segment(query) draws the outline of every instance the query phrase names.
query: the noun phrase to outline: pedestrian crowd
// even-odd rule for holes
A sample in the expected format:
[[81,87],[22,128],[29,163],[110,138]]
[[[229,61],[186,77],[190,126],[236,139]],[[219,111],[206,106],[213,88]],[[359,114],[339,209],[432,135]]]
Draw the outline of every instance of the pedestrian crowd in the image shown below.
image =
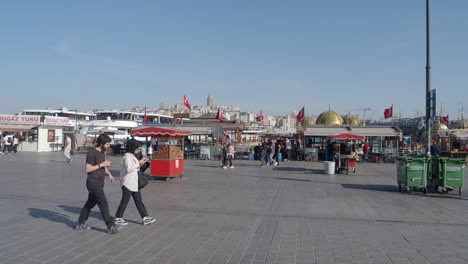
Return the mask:
[[18,147],[20,143],[21,145],[22,138],[20,134],[18,133],[6,133],[2,135],[0,135],[0,154],[16,154],[18,151]]

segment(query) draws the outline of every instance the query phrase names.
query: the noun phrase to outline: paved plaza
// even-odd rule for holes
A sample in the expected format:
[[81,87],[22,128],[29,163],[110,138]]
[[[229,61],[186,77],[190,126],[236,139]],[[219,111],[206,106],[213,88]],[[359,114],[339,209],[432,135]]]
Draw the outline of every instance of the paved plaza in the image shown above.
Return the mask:
[[[65,163],[62,153],[22,153],[0,156],[0,263],[61,264],[104,263],[109,264],[138,263],[243,264],[276,263],[280,264],[335,263],[422,263],[468,263],[468,193],[461,196],[430,193],[426,195],[416,192],[411,194],[399,193],[396,183],[396,164],[358,164],[356,175],[323,175],[323,162],[286,162],[275,168],[260,168],[257,161],[234,160],[234,169],[223,170],[217,161],[187,160],[183,178],[169,181],[151,181],[143,191],[143,198],[150,214],[159,220],[153,225],[143,226],[134,204],[130,202],[124,218],[130,223],[114,235],[108,235],[97,206],[93,211],[88,222],[94,229],[87,231],[77,231],[72,228],[87,197],[84,168],[84,154],[77,154],[70,165]],[[112,216],[116,210],[122,194],[118,182],[110,184],[107,180],[105,188]],[[113,176],[118,176],[120,157],[111,156]]]

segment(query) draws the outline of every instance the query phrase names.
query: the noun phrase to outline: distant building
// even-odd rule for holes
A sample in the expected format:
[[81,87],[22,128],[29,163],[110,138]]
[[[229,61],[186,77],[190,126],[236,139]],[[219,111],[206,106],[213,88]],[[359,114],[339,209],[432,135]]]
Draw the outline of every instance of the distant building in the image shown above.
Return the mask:
[[214,108],[215,105],[214,100],[214,99],[211,95],[210,93],[207,99],[207,106],[210,108]]

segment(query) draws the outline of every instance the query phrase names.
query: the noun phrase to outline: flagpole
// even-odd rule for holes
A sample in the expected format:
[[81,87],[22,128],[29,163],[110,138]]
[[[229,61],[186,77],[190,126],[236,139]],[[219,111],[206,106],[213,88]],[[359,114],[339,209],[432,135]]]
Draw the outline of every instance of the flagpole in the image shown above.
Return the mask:
[[426,0],[426,123],[427,143],[426,154],[429,158],[430,156],[431,134],[431,97],[430,93],[431,83],[431,77],[430,72],[431,74],[430,55],[430,1]]

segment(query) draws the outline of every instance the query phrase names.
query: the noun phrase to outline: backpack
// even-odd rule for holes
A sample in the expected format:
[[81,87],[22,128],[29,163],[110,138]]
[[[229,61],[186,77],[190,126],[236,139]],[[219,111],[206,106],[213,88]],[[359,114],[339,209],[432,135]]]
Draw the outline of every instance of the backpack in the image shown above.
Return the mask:
[[11,145],[12,141],[12,137],[8,137],[7,139],[7,143],[10,143]]

